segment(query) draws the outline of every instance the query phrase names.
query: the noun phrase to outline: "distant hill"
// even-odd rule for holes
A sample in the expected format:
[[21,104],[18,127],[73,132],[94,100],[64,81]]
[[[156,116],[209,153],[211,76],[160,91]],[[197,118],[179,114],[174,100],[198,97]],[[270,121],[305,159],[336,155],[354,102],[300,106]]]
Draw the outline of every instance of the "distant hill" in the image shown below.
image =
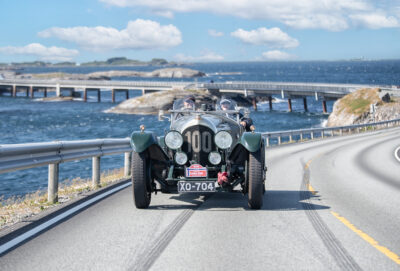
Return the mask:
[[[105,61],[93,61],[82,63],[81,62],[80,66],[128,66],[149,65],[156,66],[165,65],[169,65],[167,64],[173,65],[174,63],[170,63],[166,60],[161,58],[154,58],[150,61],[145,61],[135,60],[129,59],[125,57],[114,57],[108,59]],[[74,62],[65,62],[53,63],[41,61],[34,61],[30,62],[19,62],[11,63],[11,67],[49,67],[70,66],[75,66],[78,64]],[[1,63],[0,66],[7,66],[10,64],[5,63]]]
[[148,65],[164,65],[169,64],[167,63],[169,62],[164,59],[154,58],[152,60],[147,62],[143,61],[129,59],[125,57],[116,57],[108,59],[105,61],[95,61],[83,63],[81,63],[81,66],[127,66]]

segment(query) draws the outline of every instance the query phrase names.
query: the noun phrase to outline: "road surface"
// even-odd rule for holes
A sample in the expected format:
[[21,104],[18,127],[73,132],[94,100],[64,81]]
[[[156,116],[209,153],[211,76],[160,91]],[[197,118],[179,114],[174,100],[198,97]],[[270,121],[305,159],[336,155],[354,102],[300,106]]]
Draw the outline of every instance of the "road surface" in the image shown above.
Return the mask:
[[375,132],[271,148],[267,152],[268,173],[263,208],[257,211],[249,210],[244,196],[240,194],[215,194],[206,198],[193,195],[160,194],[153,196],[150,209],[138,210],[133,206],[131,186],[97,203],[3,255],[0,259],[1,270],[213,270],[400,270],[400,233],[400,163],[395,157],[394,152],[400,145],[400,128]]

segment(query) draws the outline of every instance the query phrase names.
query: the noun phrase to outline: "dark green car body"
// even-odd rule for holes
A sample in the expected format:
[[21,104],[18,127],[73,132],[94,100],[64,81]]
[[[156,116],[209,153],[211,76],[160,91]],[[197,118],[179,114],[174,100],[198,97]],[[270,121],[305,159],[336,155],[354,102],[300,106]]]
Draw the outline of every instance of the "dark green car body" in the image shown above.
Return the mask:
[[[132,132],[131,145],[134,152],[143,153],[148,160],[147,164],[150,168],[150,179],[152,192],[176,192],[178,182],[191,182],[195,181],[206,182],[215,182],[216,191],[241,191],[246,194],[248,190],[248,168],[249,154],[261,153],[262,166],[264,170],[264,142],[260,132],[246,132],[240,124],[238,116],[239,112],[233,111],[228,116],[226,112],[208,111],[182,111],[176,110],[171,112],[171,122],[170,131],[175,131],[181,135],[184,143],[177,149],[169,148],[165,140],[167,134],[157,137],[154,132],[146,130]],[[230,146],[224,149],[220,148],[216,143],[216,134],[221,131],[228,132],[232,139]],[[194,165],[201,166],[208,176],[194,177],[188,177],[188,168]],[[187,157],[187,162],[183,164],[175,161],[177,153],[185,153]],[[210,152],[215,156],[221,155],[220,163],[210,163]],[[227,176],[222,183],[220,174]]]

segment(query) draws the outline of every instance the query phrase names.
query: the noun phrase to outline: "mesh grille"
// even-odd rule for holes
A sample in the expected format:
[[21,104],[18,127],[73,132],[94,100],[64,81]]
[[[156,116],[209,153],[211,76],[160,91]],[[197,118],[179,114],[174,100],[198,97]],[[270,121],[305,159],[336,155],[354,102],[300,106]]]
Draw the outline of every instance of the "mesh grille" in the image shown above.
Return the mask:
[[196,125],[197,126],[192,126],[182,132],[184,141],[182,146],[182,150],[188,155],[188,160],[193,160],[200,164],[204,166],[206,165],[210,165],[208,160],[208,156],[210,152],[216,149],[214,141],[214,132],[206,126]]

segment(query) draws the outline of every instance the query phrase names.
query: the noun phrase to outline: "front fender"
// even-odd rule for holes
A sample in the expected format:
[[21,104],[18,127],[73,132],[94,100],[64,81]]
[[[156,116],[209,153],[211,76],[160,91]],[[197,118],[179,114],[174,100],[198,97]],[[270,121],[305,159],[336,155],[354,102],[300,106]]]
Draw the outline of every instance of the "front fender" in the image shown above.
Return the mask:
[[262,144],[262,138],[261,133],[250,132],[247,132],[243,133],[241,138],[239,142],[238,143],[240,144],[246,149],[250,152],[255,152],[259,150]]
[[156,144],[158,145],[158,141],[154,133],[150,132],[133,132],[131,136],[131,138],[130,143],[132,148],[135,152],[140,153],[144,151],[151,146],[151,145]]

